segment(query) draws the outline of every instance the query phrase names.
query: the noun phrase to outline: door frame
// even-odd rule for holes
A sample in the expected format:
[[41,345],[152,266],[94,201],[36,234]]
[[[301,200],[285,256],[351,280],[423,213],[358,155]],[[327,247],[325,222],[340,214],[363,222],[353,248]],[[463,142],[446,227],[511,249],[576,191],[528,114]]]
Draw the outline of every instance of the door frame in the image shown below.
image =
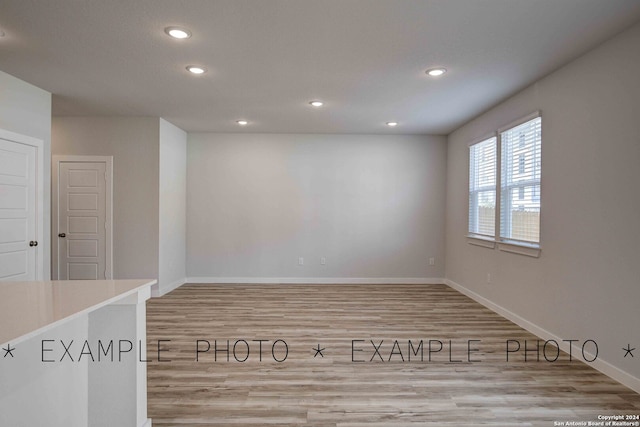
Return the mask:
[[40,281],[44,279],[44,197],[44,144],[43,140],[13,132],[2,129],[0,129],[0,138],[12,142],[35,147],[36,151],[36,175],[35,179],[36,191],[36,221],[35,240],[41,243],[36,247],[35,280]]
[[53,155],[52,160],[52,225],[51,229],[52,247],[52,280],[59,280],[58,262],[59,262],[58,250],[59,206],[59,193],[60,163],[105,163],[105,194],[106,201],[105,208],[105,232],[106,240],[105,244],[106,248],[105,255],[105,273],[106,279],[113,279],[113,266],[112,262],[113,256],[113,162],[113,156],[90,156],[68,155]]

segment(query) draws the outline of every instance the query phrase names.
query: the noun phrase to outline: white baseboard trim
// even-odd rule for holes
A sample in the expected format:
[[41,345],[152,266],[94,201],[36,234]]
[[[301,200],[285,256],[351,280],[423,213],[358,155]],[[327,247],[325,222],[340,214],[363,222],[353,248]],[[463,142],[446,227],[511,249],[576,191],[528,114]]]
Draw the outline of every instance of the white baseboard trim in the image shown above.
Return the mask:
[[[445,284],[469,297],[479,303],[516,324],[535,335],[544,340],[554,340],[559,343],[562,343],[562,338],[533,323],[503,307],[451,280],[445,279]],[[635,391],[640,394],[640,378],[635,377],[598,357],[594,362],[588,363],[588,365]],[[572,344],[572,350],[573,354],[580,354],[582,348]],[[585,353],[590,359],[594,355]]]
[[183,278],[163,286],[158,285],[156,288],[155,285],[152,289],[151,296],[154,297],[160,297],[183,285],[183,284],[187,283],[187,278]]
[[407,278],[382,278],[378,277],[372,278],[354,278],[350,277],[346,278],[332,277],[187,277],[187,283],[192,283],[201,284],[205,283],[218,284],[445,284],[445,278],[417,278],[413,277]]
[[152,420],[151,418],[147,418],[139,427],[152,427]]

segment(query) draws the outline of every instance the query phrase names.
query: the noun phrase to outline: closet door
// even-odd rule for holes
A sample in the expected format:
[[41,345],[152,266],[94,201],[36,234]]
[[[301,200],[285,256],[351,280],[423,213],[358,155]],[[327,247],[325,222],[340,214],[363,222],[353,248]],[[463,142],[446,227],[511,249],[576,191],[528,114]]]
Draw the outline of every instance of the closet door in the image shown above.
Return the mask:
[[42,142],[32,138],[0,130],[0,281],[43,280],[43,250],[42,237],[43,215],[43,203],[42,180],[43,176],[42,149]]

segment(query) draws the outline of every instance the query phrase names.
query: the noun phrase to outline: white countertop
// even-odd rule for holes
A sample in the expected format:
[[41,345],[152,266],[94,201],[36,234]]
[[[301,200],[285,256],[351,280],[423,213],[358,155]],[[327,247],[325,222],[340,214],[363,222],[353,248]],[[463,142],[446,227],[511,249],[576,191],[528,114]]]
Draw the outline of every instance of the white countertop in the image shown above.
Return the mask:
[[9,343],[13,345],[60,324],[136,293],[157,283],[157,280],[95,280],[12,282],[0,282],[0,341],[2,347]]

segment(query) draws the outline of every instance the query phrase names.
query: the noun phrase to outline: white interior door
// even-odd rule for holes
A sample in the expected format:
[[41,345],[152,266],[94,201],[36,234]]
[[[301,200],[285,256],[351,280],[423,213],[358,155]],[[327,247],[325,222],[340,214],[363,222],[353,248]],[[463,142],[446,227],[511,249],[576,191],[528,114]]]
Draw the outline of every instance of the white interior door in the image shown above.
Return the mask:
[[55,269],[54,276],[61,280],[94,280],[111,278],[110,267],[110,197],[110,163],[104,160],[88,161],[73,161],[56,159],[57,189],[54,193],[57,200],[54,231],[55,235],[54,256]]
[[43,253],[42,238],[43,213],[42,208],[42,176],[43,172],[42,153],[42,141],[0,130],[0,280],[18,281],[31,280],[42,280]]

